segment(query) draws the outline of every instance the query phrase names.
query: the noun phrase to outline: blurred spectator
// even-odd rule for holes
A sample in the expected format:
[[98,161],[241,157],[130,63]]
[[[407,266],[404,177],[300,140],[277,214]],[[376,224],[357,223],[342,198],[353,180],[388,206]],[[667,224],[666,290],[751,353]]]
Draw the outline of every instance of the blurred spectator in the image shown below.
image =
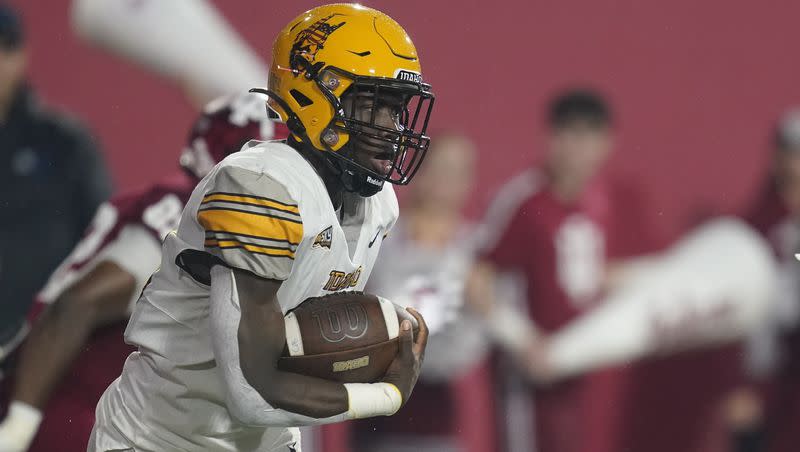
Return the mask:
[[[508,352],[524,379],[529,382],[547,380],[542,346],[537,340],[537,329],[550,334],[582,314],[598,300],[604,285],[608,229],[611,218],[611,189],[600,172],[613,147],[612,116],[609,108],[601,96],[590,91],[577,90],[564,93],[553,100],[549,108],[549,134],[543,168],[526,170],[506,185],[497,196],[487,215],[487,244],[468,281],[469,304],[486,314],[493,339]],[[591,375],[536,389],[532,400],[535,407],[532,424],[521,425],[519,420],[527,416],[511,415],[518,423],[510,428],[507,450],[538,450],[548,452],[596,452],[604,450],[604,445],[595,441],[596,415],[600,414],[601,421],[613,419],[611,411],[599,412]],[[509,272],[518,272],[524,281],[527,302],[514,306],[494,297],[498,277]],[[512,405],[518,405],[522,396],[506,399]],[[536,445],[526,444],[533,437]]]
[[461,134],[435,136],[430,154],[410,190],[401,218],[383,245],[382,253],[371,274],[368,289],[401,305],[417,309],[425,318],[431,333],[426,351],[426,364],[421,377],[429,381],[445,381],[457,376],[482,358],[485,346],[479,326],[463,312],[463,291],[466,274],[471,264],[476,245],[475,229],[463,216],[463,209],[473,189],[475,154],[474,144]]
[[774,136],[772,169],[761,192],[747,214],[747,218],[771,243],[779,263],[778,297],[770,324],[749,341],[745,363],[745,371],[750,383],[738,389],[729,397],[726,408],[727,419],[733,433],[731,452],[783,452],[796,451],[800,442],[800,431],[797,427],[800,420],[800,264],[794,256],[800,252],[800,108],[788,112],[777,124]]
[[24,319],[35,293],[44,283],[48,275],[68,253],[81,236],[98,205],[108,197],[111,187],[106,169],[89,133],[71,119],[50,111],[39,105],[25,80],[27,54],[22,23],[16,12],[8,6],[0,4],[0,160],[0,200],[0,309],[0,362],[23,336]]
[[[476,367],[484,359],[487,346],[480,323],[464,310],[463,293],[466,275],[472,263],[477,240],[475,229],[463,216],[463,210],[473,190],[475,155],[475,145],[463,135],[451,133],[434,136],[428,157],[412,185],[400,219],[384,243],[381,255],[370,276],[368,292],[380,294],[398,304],[416,308],[425,317],[431,332],[426,353],[425,363],[415,395],[396,417],[358,421],[356,442],[362,451],[459,451],[468,450],[455,434],[462,425],[460,416],[471,415],[459,398],[479,398],[478,387],[467,393],[458,390],[451,384]],[[486,426],[485,415],[477,414]]]

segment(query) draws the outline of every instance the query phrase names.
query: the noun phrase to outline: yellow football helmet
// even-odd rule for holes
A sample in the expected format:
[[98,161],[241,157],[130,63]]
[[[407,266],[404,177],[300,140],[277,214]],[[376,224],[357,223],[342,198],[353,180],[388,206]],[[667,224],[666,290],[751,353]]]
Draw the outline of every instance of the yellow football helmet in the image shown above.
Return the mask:
[[[295,139],[326,154],[326,159],[341,176],[346,189],[368,196],[380,190],[384,181],[404,185],[410,181],[423,159],[430,140],[425,134],[434,100],[430,85],[423,82],[417,52],[410,38],[399,24],[379,11],[356,4],[332,4],[311,9],[290,22],[278,35],[274,44],[267,90],[255,90],[269,95],[268,105],[287,125]],[[394,128],[376,125],[373,111],[371,121],[356,116],[342,104],[343,95],[354,92],[367,94],[378,101],[381,95],[401,96],[402,107]],[[352,139],[358,136],[387,143],[392,152],[392,166],[388,174],[381,174],[354,161]]]

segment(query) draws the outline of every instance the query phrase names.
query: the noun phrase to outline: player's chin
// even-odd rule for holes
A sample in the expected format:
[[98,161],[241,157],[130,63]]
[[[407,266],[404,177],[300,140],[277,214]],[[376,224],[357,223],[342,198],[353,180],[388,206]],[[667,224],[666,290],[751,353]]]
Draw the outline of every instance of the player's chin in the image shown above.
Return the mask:
[[357,142],[355,147],[356,161],[361,165],[371,170],[380,175],[384,176],[388,175],[391,171],[396,149],[395,145],[383,143],[380,146],[372,144],[368,144],[361,142]]
[[392,169],[392,160],[380,158],[368,158],[364,159],[360,159],[358,162],[360,165],[368,169],[381,176],[388,176]]

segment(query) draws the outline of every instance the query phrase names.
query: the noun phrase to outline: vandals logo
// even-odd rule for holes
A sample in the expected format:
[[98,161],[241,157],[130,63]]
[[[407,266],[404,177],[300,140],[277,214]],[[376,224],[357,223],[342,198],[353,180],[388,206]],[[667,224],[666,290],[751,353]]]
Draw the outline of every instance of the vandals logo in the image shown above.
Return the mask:
[[332,241],[332,226],[329,226],[324,230],[317,235],[312,245],[312,248],[323,248],[330,249]]
[[337,14],[333,14],[319,20],[307,28],[299,32],[294,42],[290,52],[290,64],[292,69],[298,75],[311,68],[316,64],[320,64],[315,61],[317,52],[324,47],[325,43],[331,34],[347,23],[343,21],[336,24],[330,23],[332,18]]

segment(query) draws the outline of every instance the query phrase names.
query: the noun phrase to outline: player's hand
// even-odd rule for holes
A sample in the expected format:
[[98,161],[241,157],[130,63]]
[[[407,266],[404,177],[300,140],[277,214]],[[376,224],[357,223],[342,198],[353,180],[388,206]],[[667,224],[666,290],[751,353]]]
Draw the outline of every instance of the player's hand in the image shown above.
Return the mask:
[[419,329],[415,340],[413,336],[412,323],[408,320],[403,320],[400,325],[399,344],[399,350],[398,354],[390,365],[382,381],[393,384],[401,391],[404,405],[409,398],[418,379],[424,359],[424,354],[428,337],[428,328],[422,316],[412,308],[406,309],[418,322]]
[[547,338],[540,336],[535,338],[531,338],[523,349],[517,351],[512,354],[512,359],[528,380],[535,384],[539,385],[546,386],[555,382],[556,377],[550,361],[548,342]]
[[23,452],[27,451],[37,432],[41,419],[41,412],[37,409],[29,405],[15,401],[11,405],[7,416],[0,425],[0,452]]

